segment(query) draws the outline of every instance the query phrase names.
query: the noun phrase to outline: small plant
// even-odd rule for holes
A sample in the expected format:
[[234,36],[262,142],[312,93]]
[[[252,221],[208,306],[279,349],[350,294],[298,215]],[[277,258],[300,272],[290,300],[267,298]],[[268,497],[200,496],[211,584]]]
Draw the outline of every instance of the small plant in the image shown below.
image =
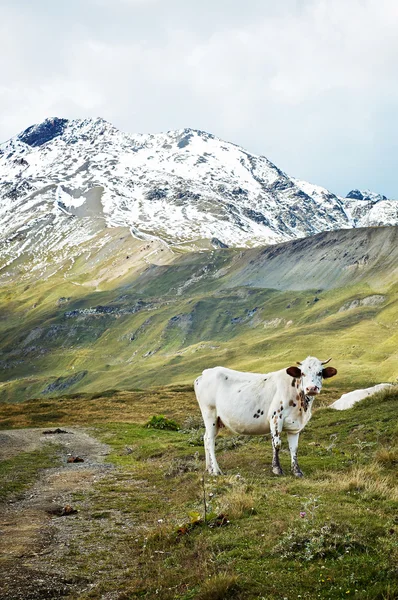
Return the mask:
[[182,425],[181,429],[183,433],[190,433],[193,431],[197,431],[204,428],[203,421],[202,417],[198,415],[189,415],[185,420]]
[[199,458],[199,452],[195,452],[193,456],[172,459],[168,468],[165,474],[166,477],[173,477],[189,472],[198,472],[201,468],[201,464]]
[[282,538],[278,544],[273,548],[273,553],[279,555],[284,558],[309,561],[321,558],[337,558],[349,553],[354,550],[365,551],[368,549],[368,544],[360,538],[361,537],[345,526],[331,522],[317,527],[311,526],[310,521],[304,521],[301,526],[291,528],[283,534]]
[[227,435],[229,436],[225,436],[217,438],[216,443],[218,450],[223,451],[233,450],[251,442],[253,438],[252,436],[242,435],[235,435],[231,436]]
[[314,520],[316,513],[316,512],[319,507],[319,499],[311,496],[307,498],[305,502],[303,504],[303,509],[300,513],[300,517],[302,518],[306,518],[310,520]]
[[175,420],[166,418],[164,415],[155,415],[146,423],[146,427],[151,428],[165,430],[178,431],[180,428],[178,424]]

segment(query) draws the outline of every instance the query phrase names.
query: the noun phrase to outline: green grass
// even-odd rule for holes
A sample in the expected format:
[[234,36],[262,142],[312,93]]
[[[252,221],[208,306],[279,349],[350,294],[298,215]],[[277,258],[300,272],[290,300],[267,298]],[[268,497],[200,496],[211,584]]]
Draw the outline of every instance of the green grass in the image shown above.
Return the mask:
[[[363,401],[350,410],[341,412],[319,407],[300,438],[299,461],[306,478],[298,479],[289,473],[290,461],[285,438],[280,459],[287,475],[275,478],[271,472],[271,442],[268,438],[237,436],[224,432],[217,440],[218,459],[225,475],[216,478],[203,474],[204,462],[201,421],[190,390],[159,390],[155,392],[117,393],[115,398],[95,399],[104,405],[104,417],[96,426],[96,435],[113,449],[108,459],[116,468],[102,477],[87,491],[75,491],[72,505],[79,510],[79,518],[70,522],[69,547],[62,564],[71,578],[77,575],[93,586],[75,597],[84,600],[97,599],[116,592],[119,598],[202,599],[303,598],[392,600],[398,596],[398,489],[396,475],[398,459],[396,408],[398,391],[390,390]],[[58,425],[75,424],[77,412],[91,427],[101,411],[94,412],[94,399],[77,398],[44,401],[35,418],[52,414],[55,404],[65,405],[64,415]],[[144,424],[157,414],[162,399],[167,402],[168,417],[180,423],[180,431],[149,428]],[[35,402],[28,402],[12,406],[26,412],[27,422]],[[25,484],[32,481],[32,471],[22,472]],[[124,422],[126,406],[131,416],[130,422]],[[133,422],[135,414],[141,423]]]
[[[299,481],[291,476],[276,479],[270,474],[271,444],[255,438],[220,451],[220,461],[228,475],[217,478],[205,477],[204,487],[194,459],[197,448],[189,445],[190,433],[154,432],[132,426],[103,426],[100,436],[115,449],[110,459],[120,467],[112,482],[103,481],[93,493],[91,501],[96,511],[106,504],[111,522],[122,515],[136,526],[120,538],[120,531],[107,539],[112,549],[113,576],[111,582],[103,581],[97,591],[82,597],[95,598],[116,586],[124,590],[124,597],[194,598],[198,597],[243,598],[278,597],[296,598],[298,593],[304,598],[342,598],[350,595],[359,598],[393,598],[396,593],[397,523],[398,493],[393,470],[376,463],[376,444],[390,445],[396,443],[396,426],[385,427],[385,417],[394,418],[396,396],[389,397],[370,415],[369,404],[350,412],[336,426],[336,413],[326,410],[318,411],[300,445],[301,462],[308,478]],[[212,515],[224,514],[230,522],[222,527],[210,527]],[[86,573],[91,573],[93,556],[89,554],[83,559],[77,559]],[[109,563],[109,555],[95,555],[104,570]],[[203,493],[206,497],[209,526],[204,521]],[[203,521],[193,528],[188,525],[199,515]],[[191,466],[187,472],[181,469],[183,461]],[[358,472],[366,479],[358,486]],[[133,447],[130,454],[124,452],[125,446]],[[169,466],[177,464],[181,468],[173,471]],[[287,468],[288,458],[286,454],[283,460]],[[201,450],[198,463],[203,462]]]
[[[1,483],[0,490],[0,503],[20,498],[24,492],[36,479],[41,470],[52,467],[57,463],[57,451],[53,444],[47,444],[44,448],[34,451],[22,452],[14,457],[0,462],[0,479]],[[45,425],[45,419],[40,423]]]

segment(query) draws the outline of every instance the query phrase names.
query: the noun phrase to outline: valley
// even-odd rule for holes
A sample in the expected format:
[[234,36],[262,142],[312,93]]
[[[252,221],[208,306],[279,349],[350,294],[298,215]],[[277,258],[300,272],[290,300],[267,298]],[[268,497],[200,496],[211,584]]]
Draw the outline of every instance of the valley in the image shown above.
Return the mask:
[[[265,248],[225,249],[168,255],[156,243],[140,242],[114,238],[86,260],[78,261],[65,270],[38,278],[34,271],[11,286],[1,286],[0,400],[16,402],[32,398],[43,398],[78,392],[94,393],[112,389],[127,390],[176,384],[191,385],[193,380],[204,368],[221,364],[240,369],[267,372],[311,354],[325,359],[332,355],[339,372],[338,384],[344,392],[351,386],[370,385],[384,380],[394,382],[398,374],[396,366],[397,320],[397,227],[387,227],[325,232],[312,237]],[[123,271],[127,242],[135,265]]]

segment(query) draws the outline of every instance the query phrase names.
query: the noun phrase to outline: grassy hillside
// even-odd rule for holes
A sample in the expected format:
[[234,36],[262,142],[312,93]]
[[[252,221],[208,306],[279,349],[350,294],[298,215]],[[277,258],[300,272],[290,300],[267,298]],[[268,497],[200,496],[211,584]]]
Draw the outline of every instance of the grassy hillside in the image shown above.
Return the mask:
[[394,381],[398,375],[397,360],[398,337],[397,228],[378,228],[327,233],[266,249],[237,250],[230,249],[173,255],[173,261],[149,266],[145,262],[115,279],[105,278],[99,285],[96,270],[112,269],[111,256],[107,254],[108,267],[98,258],[98,267],[93,257],[84,277],[84,261],[48,278],[24,280],[0,288],[0,401],[15,402],[30,398],[50,398],[72,393],[96,393],[108,389],[128,390],[176,384],[189,384],[206,367],[222,364],[234,368],[265,372],[285,366],[310,354],[325,359],[332,355],[339,374],[335,384],[341,391],[382,381]]
[[[53,528],[64,527],[61,549],[45,558],[39,578],[63,575],[65,597],[72,599],[116,599],[150,598],[190,600],[285,598],[289,600],[323,598],[332,600],[353,597],[359,600],[394,600],[398,595],[398,525],[397,521],[398,493],[396,474],[398,459],[396,411],[398,396],[396,389],[365,400],[346,413],[319,408],[301,436],[298,454],[306,478],[299,480],[289,474],[289,457],[285,438],[281,461],[287,475],[279,478],[271,474],[271,443],[269,439],[234,436],[224,431],[217,441],[217,454],[225,475],[215,478],[203,476],[204,460],[201,423],[192,391],[170,390],[114,394],[7,405],[0,406],[0,416],[7,419],[5,427],[85,425],[113,449],[108,459],[116,468],[106,470],[90,488],[76,489],[69,500],[78,514],[54,521]],[[164,407],[169,418],[178,420],[182,428],[178,431],[151,429],[144,424]],[[32,452],[32,461],[23,455],[25,472],[31,464],[31,479],[38,464]],[[15,492],[6,476],[1,490],[11,500]],[[5,466],[7,473],[21,463],[21,457],[14,457]]]

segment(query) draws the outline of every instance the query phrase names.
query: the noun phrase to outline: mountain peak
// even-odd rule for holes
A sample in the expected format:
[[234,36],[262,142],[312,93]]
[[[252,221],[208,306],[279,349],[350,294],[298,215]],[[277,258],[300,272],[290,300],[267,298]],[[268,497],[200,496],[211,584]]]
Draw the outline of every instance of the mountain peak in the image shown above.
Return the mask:
[[85,135],[91,132],[96,135],[101,131],[109,130],[118,131],[113,125],[101,117],[69,120],[65,118],[51,117],[38,124],[31,125],[16,137],[17,140],[32,147],[39,147],[65,134],[67,130],[71,135],[78,135],[84,132]]
[[42,123],[33,125],[29,127],[18,136],[18,140],[32,147],[36,147],[41,146],[51,140],[63,134],[64,131],[69,122],[68,120],[63,118],[54,117],[45,119]]
[[387,196],[367,190],[352,189],[346,196],[347,199],[360,200],[360,201],[377,202],[383,200],[387,200]]

